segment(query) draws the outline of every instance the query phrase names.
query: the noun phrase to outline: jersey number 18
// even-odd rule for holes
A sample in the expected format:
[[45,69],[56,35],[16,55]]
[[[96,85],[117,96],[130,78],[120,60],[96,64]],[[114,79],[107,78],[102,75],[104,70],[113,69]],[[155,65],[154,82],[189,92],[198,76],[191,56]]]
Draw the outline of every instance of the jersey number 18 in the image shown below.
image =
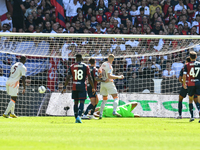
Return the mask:
[[79,69],[80,70],[74,70],[75,76],[75,80],[78,80],[76,79],[81,80],[83,79],[83,71]]

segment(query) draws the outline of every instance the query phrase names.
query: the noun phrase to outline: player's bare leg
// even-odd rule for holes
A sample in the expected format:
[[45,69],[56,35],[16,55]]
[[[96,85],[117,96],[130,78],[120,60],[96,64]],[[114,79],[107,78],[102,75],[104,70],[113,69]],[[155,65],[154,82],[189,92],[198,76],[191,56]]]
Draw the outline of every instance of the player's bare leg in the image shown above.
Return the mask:
[[102,119],[103,111],[105,107],[105,105],[107,102],[107,96],[103,96],[103,99],[100,110],[99,119]]
[[13,96],[11,96],[11,101],[10,101],[4,114],[3,115],[4,118],[9,118],[8,112],[9,113],[11,111],[10,117],[15,118],[16,118],[18,117],[14,114],[15,104],[17,97]]
[[119,100],[117,92],[116,94],[111,94],[114,100],[113,105],[113,115],[119,117],[121,117],[121,115],[117,113],[117,108]]
[[190,122],[194,121],[193,112],[193,106],[192,102],[193,104],[194,94],[193,96],[189,96],[189,108],[191,116],[190,121]]

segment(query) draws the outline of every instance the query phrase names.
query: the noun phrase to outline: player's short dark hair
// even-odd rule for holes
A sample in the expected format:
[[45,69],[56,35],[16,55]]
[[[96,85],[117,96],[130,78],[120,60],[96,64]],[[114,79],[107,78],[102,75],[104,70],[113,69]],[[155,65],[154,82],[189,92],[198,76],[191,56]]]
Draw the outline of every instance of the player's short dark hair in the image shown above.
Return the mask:
[[26,62],[26,56],[24,55],[23,54],[20,58],[20,62]]
[[188,62],[192,61],[191,60],[189,56],[186,58],[187,63]]
[[76,58],[79,58],[77,59],[82,58],[82,55],[80,54],[76,54]]
[[95,64],[95,59],[94,58],[90,58],[89,61],[90,64]]
[[190,53],[190,57],[191,59],[195,59],[197,57],[197,53],[195,51],[191,51]]

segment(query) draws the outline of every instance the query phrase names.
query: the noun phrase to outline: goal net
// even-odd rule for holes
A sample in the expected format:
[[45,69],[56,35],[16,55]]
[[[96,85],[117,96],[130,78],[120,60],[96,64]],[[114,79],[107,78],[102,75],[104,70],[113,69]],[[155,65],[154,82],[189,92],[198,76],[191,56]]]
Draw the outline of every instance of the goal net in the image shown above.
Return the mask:
[[[93,34],[40,34],[0,33],[0,100],[0,113],[3,114],[10,99],[6,92],[6,81],[9,76],[11,66],[16,62],[18,62],[21,55],[26,55],[27,59],[25,66],[27,67],[26,82],[26,93],[22,96],[22,84],[20,85],[19,94],[16,104],[15,111],[18,116],[35,116],[58,115],[58,116],[73,115],[73,100],[71,100],[72,81],[67,85],[67,93],[62,95],[60,93],[63,89],[66,73],[70,65],[75,62],[75,56],[78,52],[83,55],[83,60],[87,65],[89,57],[95,57],[97,69],[107,58],[108,54],[114,54],[115,58],[113,65],[113,74],[126,76],[123,80],[115,80],[114,82],[119,93],[120,105],[130,102],[137,101],[139,105],[135,108],[135,112],[142,116],[165,117],[173,117],[177,115],[178,103],[178,96],[182,85],[178,80],[180,71],[183,67],[186,59],[190,51],[196,51],[199,55],[200,45],[200,36],[180,36],[148,35],[113,35],[103,34],[99,35]],[[183,103],[183,112],[185,117],[189,117],[187,98]],[[47,88],[47,92],[43,94],[38,93],[38,87],[42,85]],[[112,106],[112,97],[107,104]],[[99,96],[100,101],[98,106],[100,106],[102,98]],[[85,109],[89,101],[89,97],[86,102]],[[99,93],[99,84],[98,91]]]

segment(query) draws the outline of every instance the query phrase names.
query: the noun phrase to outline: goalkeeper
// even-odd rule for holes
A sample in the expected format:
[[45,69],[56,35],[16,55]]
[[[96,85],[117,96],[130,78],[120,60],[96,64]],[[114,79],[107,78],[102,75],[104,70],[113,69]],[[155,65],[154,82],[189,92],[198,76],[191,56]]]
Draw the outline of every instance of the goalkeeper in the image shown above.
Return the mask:
[[[139,115],[135,114],[132,113],[132,110],[137,106],[137,102],[130,102],[132,103],[128,103],[117,107],[117,113],[118,113],[123,117],[140,117]],[[103,117],[118,117],[116,116],[115,116],[111,113],[113,113],[113,106],[106,106],[103,111]],[[100,107],[97,107],[95,110],[94,116],[97,117],[99,116],[100,111]]]

